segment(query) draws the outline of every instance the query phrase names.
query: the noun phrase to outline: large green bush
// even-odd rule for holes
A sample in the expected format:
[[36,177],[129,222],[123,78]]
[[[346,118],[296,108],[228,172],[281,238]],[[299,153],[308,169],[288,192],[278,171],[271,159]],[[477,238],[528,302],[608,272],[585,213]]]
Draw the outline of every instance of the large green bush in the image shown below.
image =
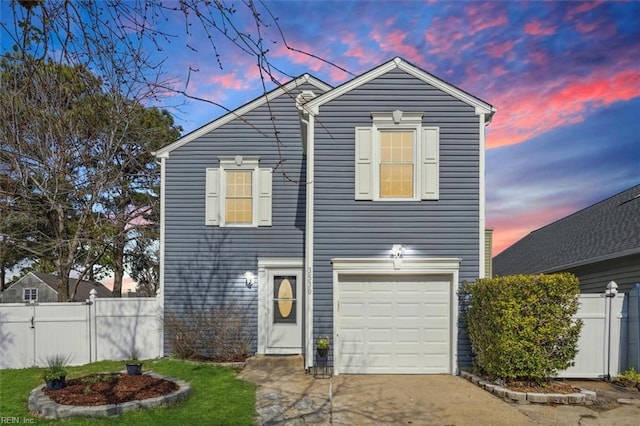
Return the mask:
[[516,379],[532,382],[540,382],[573,364],[582,323],[572,319],[578,308],[579,285],[576,276],[567,273],[548,275],[517,275],[484,279],[464,284],[461,290],[462,298],[466,301],[465,316],[475,358],[474,365],[480,373],[508,381]]

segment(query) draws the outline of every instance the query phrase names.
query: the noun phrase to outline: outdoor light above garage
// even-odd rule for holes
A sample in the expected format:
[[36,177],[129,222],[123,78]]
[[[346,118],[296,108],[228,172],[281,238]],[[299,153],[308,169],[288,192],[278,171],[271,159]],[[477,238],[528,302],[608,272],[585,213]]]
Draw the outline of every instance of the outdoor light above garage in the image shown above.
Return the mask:
[[400,269],[402,262],[402,256],[405,250],[405,249],[402,245],[398,244],[394,244],[391,251],[394,258],[394,269]]

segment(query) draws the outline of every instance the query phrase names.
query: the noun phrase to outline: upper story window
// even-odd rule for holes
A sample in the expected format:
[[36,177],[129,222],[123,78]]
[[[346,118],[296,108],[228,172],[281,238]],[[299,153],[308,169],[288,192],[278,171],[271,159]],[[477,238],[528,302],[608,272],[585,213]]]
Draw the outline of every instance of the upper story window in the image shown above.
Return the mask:
[[372,113],[372,127],[356,127],[355,132],[356,171],[355,198],[360,200],[411,201],[439,199],[439,127],[422,127],[422,113],[396,111]]
[[26,302],[37,301],[38,293],[38,289],[36,288],[24,288],[23,291],[23,296],[22,298],[24,302]]
[[259,168],[259,159],[255,157],[248,157],[236,156],[234,157],[220,157],[220,168],[206,168],[206,184],[205,225],[254,227],[261,226],[271,226],[272,182],[272,168]]

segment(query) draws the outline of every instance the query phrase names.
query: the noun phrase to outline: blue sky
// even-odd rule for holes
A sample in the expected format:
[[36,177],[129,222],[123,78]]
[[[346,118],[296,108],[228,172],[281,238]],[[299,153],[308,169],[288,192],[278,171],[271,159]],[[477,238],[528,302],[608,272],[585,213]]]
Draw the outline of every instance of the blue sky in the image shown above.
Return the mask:
[[[496,106],[498,111],[487,133],[487,225],[494,228],[494,254],[539,227],[640,183],[640,2],[488,2],[466,1],[447,2],[427,1],[278,1],[265,3],[278,22],[288,45],[328,60],[340,68],[288,49],[269,15],[260,3],[255,5],[269,26],[260,28],[279,82],[307,72],[335,86],[396,56],[400,57]],[[177,34],[160,52],[149,46],[149,53],[165,60],[165,72],[175,80],[178,89],[233,109],[259,96],[263,89],[255,58],[214,36],[222,66],[218,64],[205,34],[194,24],[190,36],[181,32],[185,22],[170,14],[158,27]],[[194,130],[225,113],[224,108],[174,95],[164,101],[186,131]],[[255,25],[247,9],[239,1],[234,19],[239,28],[255,34]],[[187,78],[189,69],[198,69]]]

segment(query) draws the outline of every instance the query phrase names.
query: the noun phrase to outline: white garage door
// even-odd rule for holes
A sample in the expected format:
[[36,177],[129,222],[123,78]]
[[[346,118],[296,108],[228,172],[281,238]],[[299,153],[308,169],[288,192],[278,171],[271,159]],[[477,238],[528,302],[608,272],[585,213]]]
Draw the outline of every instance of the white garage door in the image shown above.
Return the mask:
[[451,319],[451,284],[449,276],[401,276],[388,275],[376,276],[354,275],[341,275],[338,287],[339,292],[337,330],[338,344],[337,365],[340,373],[393,374],[411,374],[450,373],[451,354],[450,343]]

